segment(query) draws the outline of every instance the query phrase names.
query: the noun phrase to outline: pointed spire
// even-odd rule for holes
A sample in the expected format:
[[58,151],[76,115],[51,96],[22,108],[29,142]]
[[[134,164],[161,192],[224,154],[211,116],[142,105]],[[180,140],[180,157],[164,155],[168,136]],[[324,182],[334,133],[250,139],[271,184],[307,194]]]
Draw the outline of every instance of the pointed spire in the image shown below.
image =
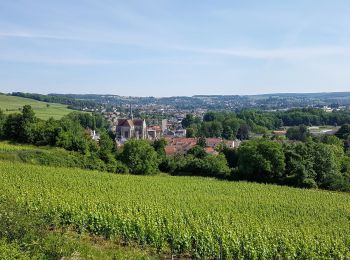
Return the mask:
[[130,106],[129,117],[132,121],[133,119],[133,114],[132,109],[132,105],[130,102]]

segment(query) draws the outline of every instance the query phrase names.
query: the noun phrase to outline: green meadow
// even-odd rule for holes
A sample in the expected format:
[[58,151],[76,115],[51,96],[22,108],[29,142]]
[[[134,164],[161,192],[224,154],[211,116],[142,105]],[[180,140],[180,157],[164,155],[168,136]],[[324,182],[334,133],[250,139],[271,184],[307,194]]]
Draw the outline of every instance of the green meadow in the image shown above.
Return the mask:
[[42,119],[47,119],[51,117],[55,119],[59,119],[65,115],[73,111],[73,110],[67,108],[67,105],[60,104],[54,103],[48,103],[26,98],[11,96],[4,95],[0,95],[0,109],[2,109],[4,113],[8,114],[18,112],[20,112],[20,109],[25,105],[30,105],[35,112],[36,116]]

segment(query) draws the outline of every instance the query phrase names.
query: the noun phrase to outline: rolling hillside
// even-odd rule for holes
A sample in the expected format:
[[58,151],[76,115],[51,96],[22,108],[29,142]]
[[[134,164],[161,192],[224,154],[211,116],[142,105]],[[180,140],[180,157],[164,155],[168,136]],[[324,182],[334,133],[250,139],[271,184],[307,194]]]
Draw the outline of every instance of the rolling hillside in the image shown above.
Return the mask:
[[0,107],[6,114],[18,112],[20,108],[26,105],[31,105],[35,112],[36,116],[42,119],[47,119],[51,117],[58,119],[67,114],[73,111],[73,110],[67,108],[67,105],[58,104],[54,103],[48,103],[34,100],[20,97],[10,96],[4,95],[0,95]]
[[0,201],[15,199],[15,205],[29,212],[36,212],[52,227],[65,228],[103,237],[108,241],[112,240],[128,244],[133,243],[154,248],[165,254],[189,255],[198,258],[218,259],[221,246],[224,259],[344,259],[350,257],[350,201],[349,194],[320,191],[241,182],[230,182],[194,177],[142,176],[118,175],[76,169],[56,168],[8,162],[0,162]]

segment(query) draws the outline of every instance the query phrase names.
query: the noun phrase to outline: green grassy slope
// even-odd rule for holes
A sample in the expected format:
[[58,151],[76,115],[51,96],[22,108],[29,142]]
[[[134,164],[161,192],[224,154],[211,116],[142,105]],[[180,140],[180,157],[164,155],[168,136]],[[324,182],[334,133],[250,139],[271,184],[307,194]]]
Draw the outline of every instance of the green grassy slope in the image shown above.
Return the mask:
[[54,103],[48,103],[34,100],[20,97],[10,96],[4,95],[0,95],[0,107],[6,114],[10,113],[19,112],[19,108],[21,108],[25,105],[31,105],[35,112],[37,117],[43,119],[47,119],[51,117],[58,119],[67,114],[73,111],[73,110],[67,108],[67,105],[58,104]]
[[172,251],[178,254],[188,254],[201,258],[205,256],[212,258],[218,257],[220,246],[219,241],[222,240],[223,254],[227,259],[275,259],[279,256],[283,259],[315,259],[332,258],[340,259],[350,257],[350,195],[345,193],[337,193],[314,190],[305,190],[286,187],[240,182],[219,181],[207,178],[187,177],[116,175],[84,170],[48,167],[6,162],[0,162],[0,198],[15,198],[18,206],[25,207],[30,212],[40,212],[49,224],[59,227],[70,227],[79,232],[85,232],[120,241],[137,243],[155,248],[164,253]]

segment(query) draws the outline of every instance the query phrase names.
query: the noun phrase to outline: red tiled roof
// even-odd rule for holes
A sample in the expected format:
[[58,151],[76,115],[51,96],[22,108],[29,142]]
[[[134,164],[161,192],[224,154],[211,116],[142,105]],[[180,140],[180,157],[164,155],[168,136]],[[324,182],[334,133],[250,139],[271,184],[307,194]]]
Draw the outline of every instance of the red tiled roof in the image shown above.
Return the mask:
[[206,138],[206,142],[207,146],[215,146],[223,142],[224,141],[220,138]]
[[176,146],[165,146],[165,152],[167,156],[169,156],[176,155],[178,152],[178,150]]
[[218,153],[219,152],[215,151],[215,149],[211,147],[206,147],[205,150],[208,154],[217,155]]
[[196,144],[197,142],[196,138],[172,138],[170,142],[168,143],[171,144],[175,145],[180,144],[178,145],[183,144],[187,144],[192,143]]

